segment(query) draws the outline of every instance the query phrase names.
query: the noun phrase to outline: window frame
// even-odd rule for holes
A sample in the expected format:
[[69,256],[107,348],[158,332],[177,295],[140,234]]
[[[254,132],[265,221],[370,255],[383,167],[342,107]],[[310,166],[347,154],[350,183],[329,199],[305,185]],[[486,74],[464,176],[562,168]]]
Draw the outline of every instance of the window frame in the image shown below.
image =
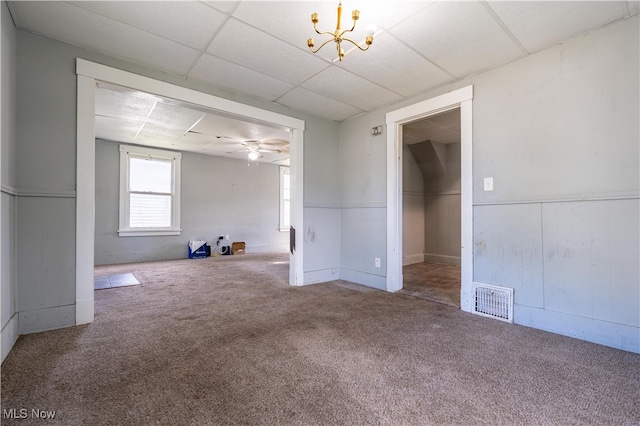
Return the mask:
[[[119,227],[117,232],[120,237],[141,236],[160,236],[181,235],[180,220],[181,158],[182,154],[178,152],[135,146],[124,145],[119,145],[120,157],[120,178],[119,201]],[[143,158],[166,161],[170,161],[172,166],[171,218],[171,225],[167,227],[136,227],[132,228],[130,225],[130,193],[129,189],[130,167],[130,158]]]
[[284,176],[287,175],[289,176],[289,212],[291,209],[291,193],[290,166],[280,166],[279,169],[279,231],[284,232],[288,232],[290,229],[291,220],[291,216],[289,216],[289,223],[287,224],[284,223],[286,209],[285,205],[284,192]]

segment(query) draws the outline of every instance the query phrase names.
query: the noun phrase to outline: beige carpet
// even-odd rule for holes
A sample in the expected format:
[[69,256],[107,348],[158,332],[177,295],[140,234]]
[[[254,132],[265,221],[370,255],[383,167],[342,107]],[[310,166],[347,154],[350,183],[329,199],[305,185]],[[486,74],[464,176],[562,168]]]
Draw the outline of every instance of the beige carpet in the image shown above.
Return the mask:
[[101,275],[133,272],[142,285],[95,291],[96,319],[91,325],[22,336],[2,366],[1,409],[34,409],[56,411],[54,420],[2,420],[2,424],[120,425],[133,424],[198,425],[205,424],[383,424],[394,425],[423,424],[640,425],[640,355],[473,315],[445,305],[403,295],[372,290],[341,281],[296,288],[287,287],[287,255],[249,255],[140,264],[100,268]]

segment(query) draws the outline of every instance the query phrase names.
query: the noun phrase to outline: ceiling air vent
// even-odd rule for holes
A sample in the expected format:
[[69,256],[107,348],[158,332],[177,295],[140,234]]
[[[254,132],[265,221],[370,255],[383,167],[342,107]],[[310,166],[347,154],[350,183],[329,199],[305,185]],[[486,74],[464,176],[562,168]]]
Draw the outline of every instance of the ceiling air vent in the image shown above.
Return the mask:
[[474,282],[473,287],[474,302],[472,312],[479,315],[493,318],[507,322],[513,323],[513,288],[502,287]]

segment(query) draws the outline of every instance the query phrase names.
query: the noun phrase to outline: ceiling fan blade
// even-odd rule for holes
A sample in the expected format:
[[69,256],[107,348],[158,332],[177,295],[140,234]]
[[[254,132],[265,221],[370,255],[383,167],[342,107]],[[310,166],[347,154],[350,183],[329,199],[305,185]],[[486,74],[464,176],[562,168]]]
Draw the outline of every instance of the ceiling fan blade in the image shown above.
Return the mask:
[[268,140],[263,140],[259,142],[263,145],[266,145],[270,147],[282,147],[290,144],[291,143],[287,140],[281,139],[266,139]]

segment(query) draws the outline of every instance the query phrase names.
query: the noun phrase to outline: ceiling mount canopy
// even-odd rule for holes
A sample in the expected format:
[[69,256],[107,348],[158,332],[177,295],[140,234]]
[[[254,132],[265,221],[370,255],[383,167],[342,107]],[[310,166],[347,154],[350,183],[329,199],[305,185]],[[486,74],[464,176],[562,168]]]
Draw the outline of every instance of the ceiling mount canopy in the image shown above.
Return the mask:
[[314,50],[315,43],[313,38],[308,38],[307,43],[309,48],[312,53],[316,53],[329,42],[335,41],[339,59],[341,61],[345,54],[344,50],[341,46],[342,41],[346,41],[351,43],[360,50],[365,51],[369,48],[373,41],[374,28],[368,28],[365,43],[365,47],[361,47],[358,43],[348,38],[344,37],[345,34],[351,32],[355,29],[356,23],[359,18],[360,13],[357,9],[352,11],[352,15],[353,25],[351,29],[343,30],[341,28],[341,20],[342,6],[340,0],[337,10],[337,23],[335,31],[327,31],[321,32],[316,28],[319,21],[318,17],[318,13],[311,13],[311,19],[315,32],[321,35],[329,35],[333,37],[327,40]]

